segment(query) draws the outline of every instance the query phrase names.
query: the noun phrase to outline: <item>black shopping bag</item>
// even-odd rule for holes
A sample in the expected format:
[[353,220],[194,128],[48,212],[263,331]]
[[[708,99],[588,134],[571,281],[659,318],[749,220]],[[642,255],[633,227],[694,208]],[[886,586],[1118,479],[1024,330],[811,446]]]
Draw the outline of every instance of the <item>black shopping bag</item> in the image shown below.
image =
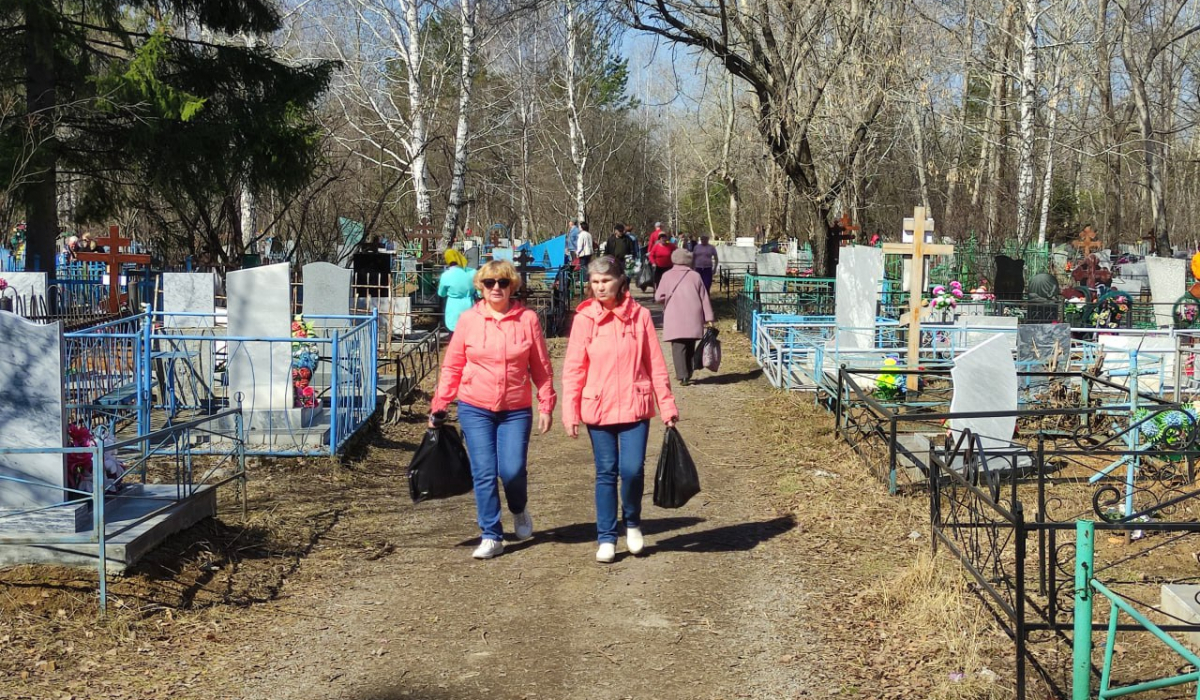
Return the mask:
[[634,285],[644,291],[654,286],[654,278],[652,266],[647,259],[643,258],[639,269],[636,275]]
[[663,444],[655,476],[653,502],[656,506],[664,508],[679,508],[685,505],[692,497],[700,492],[698,472],[685,444],[676,428],[668,427],[665,432]]
[[453,426],[443,425],[437,428],[428,429],[408,468],[410,494],[414,503],[434,499],[447,498],[471,492],[474,488],[468,455],[458,431]]

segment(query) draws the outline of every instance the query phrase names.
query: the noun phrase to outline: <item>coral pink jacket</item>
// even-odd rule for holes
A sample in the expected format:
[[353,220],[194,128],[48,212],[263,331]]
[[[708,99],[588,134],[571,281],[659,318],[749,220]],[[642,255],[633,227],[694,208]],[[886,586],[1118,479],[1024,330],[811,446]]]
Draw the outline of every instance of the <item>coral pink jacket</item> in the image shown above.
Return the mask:
[[591,425],[609,425],[635,422],[655,416],[655,399],[664,421],[678,417],[678,410],[671,390],[668,371],[649,311],[626,294],[625,301],[610,311],[593,299],[586,300],[578,307],[571,331],[563,370],[564,424],[569,428],[580,423]]
[[552,368],[543,332],[535,312],[514,301],[506,314],[497,321],[485,308],[486,302],[480,301],[461,315],[446,352],[437,389],[431,405],[431,412],[443,411],[456,398],[483,409],[497,411],[529,408],[532,404],[531,378],[537,389],[539,413],[551,414],[558,398],[552,384]]

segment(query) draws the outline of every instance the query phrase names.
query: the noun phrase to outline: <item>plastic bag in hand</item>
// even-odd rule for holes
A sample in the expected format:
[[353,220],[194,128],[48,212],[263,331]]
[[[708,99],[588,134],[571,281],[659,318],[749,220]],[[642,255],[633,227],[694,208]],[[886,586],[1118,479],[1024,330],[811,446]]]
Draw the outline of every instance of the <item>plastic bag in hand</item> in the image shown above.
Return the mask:
[[681,508],[695,495],[700,492],[698,472],[685,444],[676,428],[668,427],[665,432],[662,449],[657,467],[654,483],[653,504],[663,508]]
[[721,344],[718,339],[719,331],[715,328],[707,328],[698,346],[694,356],[694,370],[707,369],[714,372],[719,371],[721,360]]
[[459,433],[452,425],[442,425],[427,430],[420,445],[414,454],[408,469],[410,495],[414,503],[427,500],[447,498],[471,492],[474,486],[468,456]]

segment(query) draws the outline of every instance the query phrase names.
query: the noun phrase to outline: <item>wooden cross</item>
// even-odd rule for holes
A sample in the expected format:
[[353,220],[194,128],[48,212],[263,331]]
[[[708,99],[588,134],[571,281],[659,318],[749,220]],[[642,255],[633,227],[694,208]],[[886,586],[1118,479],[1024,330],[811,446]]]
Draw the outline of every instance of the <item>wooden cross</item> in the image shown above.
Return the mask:
[[852,221],[849,216],[849,214],[844,212],[838,223],[841,229],[842,233],[840,237],[841,245],[844,246],[854,240],[855,236],[853,232],[859,231],[860,227],[851,225]]
[[120,312],[122,297],[119,290],[121,265],[125,263],[134,263],[142,265],[150,264],[150,256],[144,254],[122,253],[121,249],[127,247],[133,240],[119,236],[119,226],[110,226],[108,237],[95,240],[96,245],[105,246],[106,252],[102,253],[94,252],[81,252],[76,254],[76,259],[87,262],[102,262],[107,264],[110,290],[108,304],[108,312],[115,314]]
[[492,247],[499,247],[500,243],[500,236],[497,229],[493,229],[490,233],[490,243]]
[[[911,255],[908,322],[909,326],[907,360],[908,369],[915,370],[919,367],[920,309],[924,290],[925,256],[949,255],[954,252],[954,245],[925,243],[925,235],[933,232],[933,227],[927,227],[926,213],[924,207],[915,207],[912,219],[904,219],[904,233],[912,231],[912,243],[884,243],[882,249],[885,254]],[[918,376],[910,373],[907,377],[908,390],[915,391],[918,385]]]
[[433,229],[428,219],[423,219],[414,232],[415,237],[421,242],[421,254],[419,257],[421,261],[428,262],[433,256],[435,249],[431,244],[434,239],[434,234]]
[[1081,251],[1084,257],[1104,247],[1103,243],[1095,239],[1096,234],[1089,224],[1079,235],[1079,238],[1071,243],[1072,245]]

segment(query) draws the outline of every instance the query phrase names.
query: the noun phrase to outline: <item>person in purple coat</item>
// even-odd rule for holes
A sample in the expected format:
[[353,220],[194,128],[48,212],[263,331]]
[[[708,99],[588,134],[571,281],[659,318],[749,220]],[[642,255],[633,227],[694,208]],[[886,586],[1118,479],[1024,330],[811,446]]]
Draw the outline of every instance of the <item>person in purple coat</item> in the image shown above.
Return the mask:
[[689,384],[692,373],[696,344],[703,335],[705,326],[714,322],[714,315],[707,289],[700,275],[692,268],[693,254],[680,247],[671,253],[672,267],[664,273],[655,293],[655,299],[664,304],[663,319],[663,339],[671,342],[673,362],[677,380],[682,387]]

